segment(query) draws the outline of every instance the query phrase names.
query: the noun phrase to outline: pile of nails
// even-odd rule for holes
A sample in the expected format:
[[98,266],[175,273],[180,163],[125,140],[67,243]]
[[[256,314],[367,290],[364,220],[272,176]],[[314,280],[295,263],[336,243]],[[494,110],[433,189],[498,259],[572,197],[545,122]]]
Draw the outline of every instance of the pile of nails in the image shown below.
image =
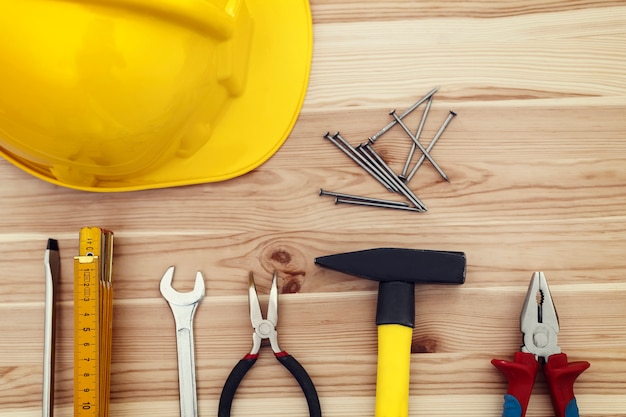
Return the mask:
[[[328,132],[323,136],[362,168],[389,191],[401,194],[409,202],[388,200],[348,194],[320,189],[320,195],[334,197],[336,205],[340,203],[402,210],[418,212],[426,212],[427,208],[409,188],[408,184],[424,161],[428,159],[430,163],[445,180],[449,181],[448,177],[430,155],[433,148],[456,113],[450,109],[449,114],[429,144],[426,148],[419,142],[420,137],[432,103],[434,94],[439,90],[434,88],[399,116],[394,109],[390,113],[393,119],[389,123],[373,136],[369,137],[365,143],[353,146],[337,132],[333,136]],[[382,158],[373,147],[375,142],[397,124],[400,126],[411,140],[412,144],[401,174],[397,174]],[[418,128],[414,135],[404,122],[403,119],[424,103],[426,103]],[[416,150],[420,151],[421,155],[411,170],[409,169]]]

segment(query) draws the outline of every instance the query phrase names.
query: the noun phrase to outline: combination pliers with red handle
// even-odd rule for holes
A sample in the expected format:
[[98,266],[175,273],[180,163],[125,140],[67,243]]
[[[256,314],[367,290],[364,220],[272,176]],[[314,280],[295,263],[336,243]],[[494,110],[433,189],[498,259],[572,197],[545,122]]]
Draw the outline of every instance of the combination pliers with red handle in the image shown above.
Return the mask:
[[521,331],[524,336],[524,343],[520,352],[516,352],[513,362],[497,359],[491,360],[492,364],[504,374],[508,381],[508,390],[504,400],[504,409],[502,417],[524,417],[529,402],[538,368],[542,366],[546,379],[556,417],[579,417],[579,412],[573,389],[574,382],[580,374],[591,365],[587,361],[569,362],[566,354],[561,352],[557,342],[557,335],[559,331],[559,321],[547,283],[543,272],[535,272],[532,277],[520,317]]

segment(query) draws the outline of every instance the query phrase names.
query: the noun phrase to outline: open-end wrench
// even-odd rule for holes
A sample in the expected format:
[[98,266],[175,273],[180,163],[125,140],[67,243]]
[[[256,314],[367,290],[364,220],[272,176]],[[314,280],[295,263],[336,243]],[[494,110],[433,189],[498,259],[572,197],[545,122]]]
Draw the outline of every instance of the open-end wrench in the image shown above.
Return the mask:
[[193,327],[193,319],[197,306],[205,294],[205,287],[202,273],[198,270],[194,287],[191,292],[181,293],[172,288],[172,281],[175,267],[171,266],[165,273],[160,283],[160,291],[169,304],[174,316],[176,326],[177,348],[179,378],[180,412],[181,417],[198,417],[195,369]]

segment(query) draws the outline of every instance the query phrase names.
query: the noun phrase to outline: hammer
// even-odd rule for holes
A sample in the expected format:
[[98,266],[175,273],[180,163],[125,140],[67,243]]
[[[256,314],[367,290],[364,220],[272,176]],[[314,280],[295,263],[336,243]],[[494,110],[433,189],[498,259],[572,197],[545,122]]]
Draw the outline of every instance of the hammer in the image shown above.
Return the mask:
[[323,267],[379,282],[376,318],[378,329],[378,352],[375,417],[408,417],[408,407],[411,345],[413,329],[415,325],[415,293],[414,288],[416,283],[437,284],[462,284],[465,279],[466,258],[463,252],[423,250],[396,248],[376,248],[366,250],[330,255],[316,258],[315,263]]

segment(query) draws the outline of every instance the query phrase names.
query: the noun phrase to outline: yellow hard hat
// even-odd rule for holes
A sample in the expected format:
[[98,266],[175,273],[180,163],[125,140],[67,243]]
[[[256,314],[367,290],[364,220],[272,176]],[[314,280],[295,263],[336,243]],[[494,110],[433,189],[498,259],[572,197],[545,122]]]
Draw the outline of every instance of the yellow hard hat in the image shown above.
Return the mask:
[[224,180],[246,173],[269,159],[288,137],[299,114],[307,89],[312,53],[312,24],[309,3],[305,0],[21,0],[0,2],[0,155],[22,169],[42,179],[62,186],[89,191],[125,191],[183,185]]

